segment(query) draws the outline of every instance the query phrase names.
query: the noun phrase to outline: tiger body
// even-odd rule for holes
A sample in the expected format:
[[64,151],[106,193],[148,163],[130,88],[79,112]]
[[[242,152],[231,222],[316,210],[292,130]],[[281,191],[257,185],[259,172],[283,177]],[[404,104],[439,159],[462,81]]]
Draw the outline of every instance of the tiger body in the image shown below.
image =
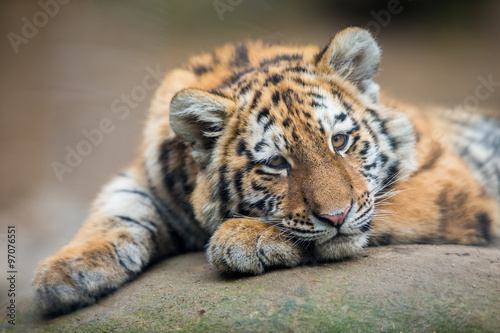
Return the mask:
[[90,304],[134,277],[153,261],[182,252],[206,249],[209,262],[223,273],[259,274],[273,267],[291,267],[310,262],[343,259],[357,254],[367,245],[407,243],[446,243],[484,245],[497,243],[500,235],[500,122],[477,115],[453,119],[441,115],[443,110],[423,110],[379,97],[378,87],[373,79],[379,63],[380,51],[372,37],[362,29],[350,28],[341,32],[324,48],[271,45],[258,41],[225,46],[210,53],[192,58],[187,66],[171,71],[158,90],[152,103],[141,150],[133,164],[105,187],[94,203],[90,216],[74,239],[57,253],[41,262],[34,279],[35,299],[44,313],[61,313]]

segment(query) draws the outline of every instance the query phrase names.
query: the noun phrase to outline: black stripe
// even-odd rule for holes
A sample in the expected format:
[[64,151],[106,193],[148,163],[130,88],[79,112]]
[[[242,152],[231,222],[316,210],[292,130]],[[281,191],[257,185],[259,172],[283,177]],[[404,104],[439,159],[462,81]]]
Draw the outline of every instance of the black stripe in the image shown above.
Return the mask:
[[497,185],[499,185],[498,188],[498,196],[500,199],[500,169],[498,165],[494,167],[494,171],[497,181]]
[[232,62],[232,65],[237,67],[241,67],[245,66],[249,64],[248,50],[246,45],[244,44],[240,44],[236,47],[235,52],[235,56]]
[[250,217],[251,215],[251,213],[248,207],[243,203],[239,203],[238,206],[238,214],[240,214],[244,216]]
[[156,225],[154,225],[155,229],[151,228],[151,227],[140,222],[136,220],[126,216],[122,216],[118,215],[114,217],[116,217],[124,221],[132,223],[137,225],[145,229],[154,237],[156,232]]
[[270,83],[274,85],[275,85],[282,81],[283,80],[283,76],[278,74],[274,74],[267,78],[264,84],[264,86],[268,86]]
[[257,122],[258,122],[263,118],[267,118],[269,117],[269,113],[270,113],[268,108],[264,108],[262,111],[260,111],[257,117]]
[[300,60],[302,59],[302,55],[300,54],[286,54],[282,55],[279,55],[273,58],[264,60],[260,64],[261,67],[265,67],[267,65],[272,64],[276,64],[282,61],[287,61]]
[[163,216],[162,211],[158,205],[157,201],[149,194],[145,192],[137,190],[133,190],[123,189],[121,190],[116,190],[115,193],[126,193],[135,194],[145,198],[149,200],[149,201],[153,206],[157,214],[161,219]]
[[385,185],[381,188],[380,193],[382,193],[386,191],[394,186],[396,182],[396,178],[399,171],[399,164],[396,162],[389,166],[389,167],[387,171],[387,175],[383,178],[382,184],[384,184]]
[[376,161],[368,165],[364,165],[363,168],[367,171],[371,170],[373,168],[377,167],[377,163]]
[[[186,242],[184,237],[182,237],[178,230],[173,226],[171,220],[182,221],[181,217],[167,206],[163,204],[159,204],[153,197],[145,192],[134,190],[119,190],[115,192],[120,192],[136,194],[145,197],[149,199],[153,205],[163,224],[167,226],[169,234],[173,243],[174,248],[181,252],[181,253],[187,251],[187,247],[185,243]],[[157,241],[156,234],[154,234],[153,240],[157,249]],[[156,226],[155,222],[145,219],[146,222]],[[180,228],[182,232],[186,232],[186,228]]]
[[250,81],[245,84],[241,84],[241,86],[239,82],[238,86],[240,90],[239,91],[239,95],[244,95],[251,87],[253,83],[253,82]]
[[346,152],[355,151],[356,151],[357,147],[357,143],[360,139],[361,137],[358,135],[357,135],[353,137],[353,141],[348,151]]
[[243,140],[242,138],[238,143],[237,147],[237,151],[238,155],[242,155],[245,150],[246,150],[246,146],[244,141]]
[[386,121],[382,120],[379,116],[375,111],[371,109],[366,110],[379,125],[381,134],[383,134],[389,141],[389,143],[392,149],[395,150],[398,148],[399,144],[394,137],[390,136],[386,125]]
[[[263,250],[263,248],[259,249],[261,250],[255,252],[259,261],[264,269],[268,267],[267,266],[265,262],[261,257],[261,254],[269,263],[269,260],[265,254]],[[261,235],[260,234],[255,243],[255,244],[259,244],[260,238],[263,236]]]
[[230,200],[229,195],[228,183],[226,179],[227,169],[227,165],[224,165],[219,168],[219,179],[217,184],[219,200],[220,200],[221,212],[222,216],[227,217],[229,216],[229,211],[227,208],[227,204]]
[[492,222],[488,214],[484,212],[480,213],[477,213],[475,217],[478,224],[478,229],[485,240],[490,244],[491,240],[490,230]]
[[288,116],[283,122],[283,124],[282,122],[284,128],[288,128],[291,124],[292,121],[291,120]]
[[258,152],[261,151],[264,146],[268,146],[268,145],[263,138],[262,140],[257,143],[254,147],[254,151]]
[[277,91],[273,93],[272,98],[273,105],[276,106],[279,102],[280,98],[281,99],[279,91]]
[[392,234],[386,233],[387,234],[383,234],[371,239],[370,241],[370,245],[379,245],[377,246],[384,245],[390,245],[392,242],[393,237]]
[[335,121],[338,122],[342,122],[346,119],[347,115],[345,113],[341,113],[335,116]]
[[379,157],[380,157],[380,160],[382,164],[382,167],[384,167],[387,163],[389,159],[387,155],[383,153],[381,153]]
[[436,143],[433,143],[430,153],[429,152],[430,158],[412,175],[414,176],[418,174],[423,171],[429,170],[435,167],[436,164],[443,152],[443,149],[440,144]]
[[317,54],[315,56],[314,60],[316,65],[318,64],[321,59],[328,49],[330,45],[330,43],[328,44]]
[[224,165],[219,168],[219,173],[218,190],[219,196],[222,202],[228,202],[229,200],[229,194],[227,188],[226,173],[227,175],[227,167],[228,166]]
[[348,113],[351,113],[352,109],[352,107],[344,101],[342,101],[342,103],[345,109]]
[[[321,233],[324,231],[318,230],[313,231],[309,230],[296,228],[288,226],[287,225],[287,229],[289,229],[300,233],[307,234],[316,234]],[[320,220],[324,219],[322,218],[316,217]]]
[[351,134],[356,131],[359,131],[360,129],[360,127],[358,123],[353,119],[351,119],[353,123],[353,128],[346,132],[346,134]]
[[145,174],[147,179],[148,187],[152,194],[156,196],[157,190],[156,191],[156,186],[153,184],[146,162],[144,162],[144,166],[143,166]]
[[201,65],[196,65],[192,67],[193,72],[198,76],[200,76],[209,71],[209,68],[206,66],[199,64]]
[[[374,206],[371,206],[369,209],[365,210],[365,212],[360,215],[357,219],[357,221],[359,221],[363,219],[368,214],[372,211],[374,211]],[[358,212],[355,213],[358,213],[359,211],[359,210],[358,208]]]
[[265,132],[270,128],[268,127],[272,126],[275,122],[274,118],[269,118],[269,120],[264,127],[264,132]]
[[371,146],[369,141],[363,141],[364,146],[362,150],[358,153],[362,156],[365,156],[368,152],[370,150]]
[[[247,68],[235,74],[235,76],[233,77],[231,82],[236,82],[242,78],[243,76],[247,74],[255,71],[257,69],[253,68]],[[251,81],[250,84],[252,83]]]
[[218,89],[213,89],[209,91],[211,93],[218,96],[226,98],[229,98],[229,96],[228,96]]
[[281,175],[279,174],[269,173],[264,171],[260,169],[255,170],[255,173],[261,175],[265,175],[269,176],[278,177]]
[[363,124],[367,129],[369,133],[373,139],[376,144],[378,143],[378,137],[373,130],[373,129],[368,123],[365,118],[364,120],[363,118],[362,122]]
[[[118,250],[115,244],[111,243],[111,244],[113,248],[117,259],[120,266],[121,266],[129,272],[133,274],[136,274],[137,272],[129,268],[128,266],[122,259],[118,252]],[[136,263],[130,258],[129,256],[129,260],[133,263]],[[142,260],[141,263],[140,267],[142,268]]]
[[305,73],[310,73],[308,74],[312,73],[306,69],[306,68],[299,65],[296,66],[288,68],[285,69],[286,72],[294,72]]
[[301,86],[305,86],[305,82],[300,78],[292,78],[293,81],[301,85]]
[[366,232],[370,230],[371,228],[372,221],[371,219],[366,223],[364,224],[358,229],[362,232]]
[[326,105],[322,103],[319,103],[314,100],[311,103],[311,107],[316,108],[321,108],[326,109]]
[[[166,211],[166,213],[170,218],[163,219],[164,224],[169,228],[170,235],[177,239],[181,239],[177,245],[181,244],[180,250],[185,251],[182,249],[187,249],[189,244],[184,244],[188,241],[187,236],[191,235],[195,236],[194,242],[191,238],[192,243],[197,244],[197,238],[193,232],[194,230],[188,225],[181,222],[186,220],[180,217],[181,216],[175,212],[169,207],[166,205],[162,205]],[[172,221],[178,221],[180,222],[177,229],[172,223]],[[188,247],[191,249],[197,249],[197,247],[192,247],[194,248]],[[194,221],[194,217],[191,217],[191,220]]]
[[250,108],[253,109],[254,109],[259,102],[261,97],[262,93],[259,89],[255,94],[252,102]]
[[167,219],[164,224],[167,225],[168,229],[169,236],[172,243],[172,247],[178,251],[179,253],[183,253],[187,251],[186,241],[185,240],[170,223]]
[[237,170],[234,176],[234,182],[237,193],[240,198],[242,197],[243,191],[243,174],[241,170]]
[[250,204],[250,207],[254,207],[258,209],[264,213],[267,217],[269,214],[269,209],[266,209],[268,205],[269,199],[271,196],[271,194],[267,194],[263,198],[256,202]]
[[[254,181],[252,181],[251,184],[253,190],[256,191],[264,191],[268,190],[268,188],[264,186],[262,186],[258,184]],[[264,193],[266,193],[265,191]]]
[[319,130],[322,135],[325,135],[325,131],[322,123],[320,123],[322,122],[318,123],[319,127]]

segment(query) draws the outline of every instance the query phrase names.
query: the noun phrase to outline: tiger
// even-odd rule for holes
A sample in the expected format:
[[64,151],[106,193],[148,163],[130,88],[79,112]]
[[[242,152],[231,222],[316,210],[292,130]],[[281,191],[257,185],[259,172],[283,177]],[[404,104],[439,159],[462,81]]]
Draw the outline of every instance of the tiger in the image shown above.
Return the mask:
[[381,61],[381,49],[369,31],[356,27],[349,27],[335,34],[325,47],[292,45],[258,40],[225,45],[207,53],[191,57],[187,64],[168,73],[152,99],[139,152],[130,167],[115,176],[102,190],[93,204],[88,218],[71,242],[38,264],[33,281],[34,301],[41,312],[48,315],[58,315],[92,304],[134,278],[150,265],[164,258],[191,251],[204,251],[211,266],[222,274],[255,275],[274,269],[292,268],[299,265],[342,260],[359,255],[365,247],[392,244],[460,244],[484,246],[498,245],[500,237],[500,124],[499,118],[467,112],[462,108],[446,109],[408,105],[383,94],[374,79]]

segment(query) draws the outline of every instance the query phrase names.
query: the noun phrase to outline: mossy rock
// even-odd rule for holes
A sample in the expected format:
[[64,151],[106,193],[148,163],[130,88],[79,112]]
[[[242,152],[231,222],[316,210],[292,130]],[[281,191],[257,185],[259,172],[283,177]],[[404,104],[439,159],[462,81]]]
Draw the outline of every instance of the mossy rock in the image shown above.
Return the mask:
[[152,267],[134,281],[92,306],[58,318],[46,319],[37,317],[35,307],[28,298],[18,299],[16,326],[8,325],[5,306],[1,311],[0,331],[45,332],[149,332],[175,331],[198,332],[210,331],[253,332],[489,332],[500,332],[500,249],[459,246],[402,245],[366,249],[359,257],[341,262],[303,266],[292,269],[275,270],[260,276],[229,278],[221,275],[208,265],[202,253],[192,253],[168,259]]

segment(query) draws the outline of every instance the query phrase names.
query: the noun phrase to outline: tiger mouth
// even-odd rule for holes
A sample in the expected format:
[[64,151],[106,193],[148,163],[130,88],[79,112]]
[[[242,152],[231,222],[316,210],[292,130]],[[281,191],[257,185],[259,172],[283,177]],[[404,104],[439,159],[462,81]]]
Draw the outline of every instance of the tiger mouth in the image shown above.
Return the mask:
[[368,232],[371,226],[371,221],[373,217],[374,208],[372,207],[360,215],[356,220],[349,222],[350,228],[346,231],[342,231],[342,228],[335,228],[323,230],[304,230],[297,228],[281,225],[281,227],[287,229],[288,232],[298,238],[306,240],[314,240],[327,239],[334,240],[338,242],[347,241],[353,237],[357,237]]
[[315,240],[323,238],[323,237],[328,235],[328,231],[324,230],[318,230],[308,231],[290,227],[283,227],[286,228],[289,233],[295,237],[305,240]]
[[[354,221],[350,221],[345,224],[349,227],[346,231],[341,227],[330,228],[317,230],[304,229],[288,225],[287,224],[287,219],[283,217],[279,223],[277,219],[268,219],[266,222],[274,225],[280,229],[285,236],[288,235],[304,241],[330,240],[334,240],[338,242],[347,241],[353,237],[357,237],[369,231],[371,226],[371,221],[373,217],[374,207],[372,206],[360,214]],[[313,219],[316,218],[322,223],[321,219],[313,215]]]

